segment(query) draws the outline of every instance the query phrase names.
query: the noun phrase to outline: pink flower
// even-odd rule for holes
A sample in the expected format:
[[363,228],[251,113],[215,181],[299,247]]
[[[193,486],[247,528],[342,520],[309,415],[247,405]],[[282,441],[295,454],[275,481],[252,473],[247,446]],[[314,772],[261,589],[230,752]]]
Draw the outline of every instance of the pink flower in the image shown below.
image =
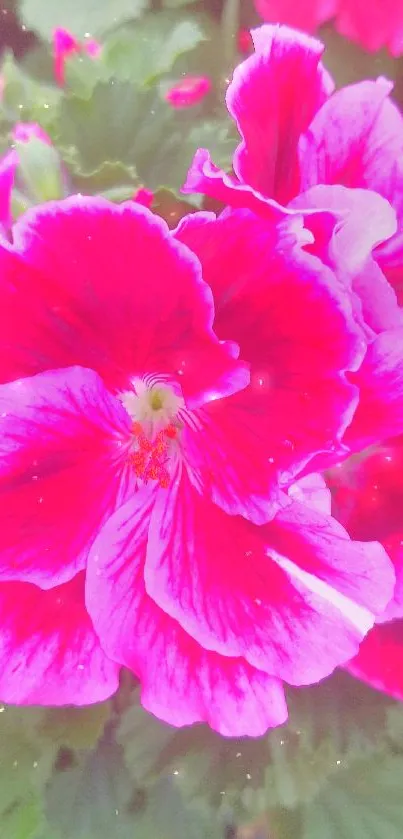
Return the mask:
[[[223,337],[220,342],[213,331],[214,301],[197,257],[179,238],[186,239],[186,222],[174,236],[163,221],[134,202],[118,207],[101,199],[76,197],[28,211],[13,229],[13,244],[0,247],[2,305],[0,313],[0,484],[0,592],[7,585],[0,635],[8,660],[24,660],[27,636],[32,637],[31,611],[16,614],[14,586],[50,599],[36,647],[38,679],[25,668],[8,668],[8,694],[15,701],[51,702],[67,671],[66,646],[71,644],[71,667],[85,663],[86,685],[74,676],[68,701],[89,701],[114,689],[115,670],[100,655],[77,596],[76,611],[65,609],[57,639],[58,614],[52,594],[80,585],[85,571],[85,605],[107,659],[130,667],[142,681],[142,703],[153,713],[176,726],[203,720],[225,735],[258,735],[287,718],[282,681],[301,685],[316,681],[356,654],[361,639],[391,598],[394,580],[391,564],[380,545],[350,541],[347,531],[325,512],[326,492],[319,482],[293,486],[294,475],[315,453],[337,442],[356,404],[356,393],[346,378],[362,356],[361,333],[351,314],[348,298],[331,269],[305,251],[278,226],[263,224],[244,211],[216,222],[223,252],[217,255],[225,273],[210,271]],[[206,219],[206,243],[216,247],[213,217]],[[239,333],[243,323],[241,356],[231,330]],[[225,282],[237,284],[237,295],[226,295]],[[269,308],[271,323],[261,316]],[[265,356],[254,353],[260,343]]]
[[54,29],[53,38],[54,60],[54,73],[56,82],[63,87],[65,83],[65,68],[66,60],[73,55],[80,54],[82,51],[92,58],[97,58],[100,54],[102,47],[95,39],[90,38],[83,41],[77,40],[68,30],[61,28]]
[[347,666],[350,673],[378,689],[398,699],[403,700],[403,589],[403,531],[402,526],[403,482],[402,474],[403,456],[403,438],[399,437],[380,447],[364,452],[360,458],[355,458],[331,470],[328,476],[328,483],[332,490],[334,513],[354,537],[365,540],[380,539],[394,564],[396,579],[394,595],[383,614],[363,641],[358,653]]
[[200,76],[188,76],[178,82],[167,90],[164,97],[166,101],[176,109],[187,108],[199,103],[211,90],[211,82],[208,77]]
[[[324,49],[318,41],[285,27],[264,26],[252,32],[256,52],[237,67],[227,93],[227,106],[239,129],[241,140],[233,159],[234,178],[214,167],[207,150],[201,149],[197,152],[183,192],[202,192],[226,203],[232,208],[244,207],[267,222],[287,211],[290,225],[295,212],[299,212],[311,237],[305,246],[337,271],[351,296],[356,322],[360,324],[368,344],[366,359],[350,377],[361,393],[354,421],[342,441],[351,449],[357,450],[403,431],[402,397],[403,391],[403,314],[397,303],[395,292],[403,276],[403,238],[401,232],[403,205],[403,119],[389,97],[391,86],[384,80],[362,82],[335,92],[332,80],[320,61]],[[192,223],[196,231],[199,223],[196,215]],[[199,248],[198,254],[204,264],[206,258]],[[190,231],[187,243],[194,248]],[[277,202],[287,204],[286,211]],[[320,469],[324,460],[314,465]],[[400,222],[397,233],[396,214]]]
[[323,22],[334,18],[334,25],[341,34],[353,40],[371,52],[386,47],[393,56],[397,57],[403,53],[403,7],[400,0],[372,0],[368,5],[361,0],[297,0],[255,0],[256,7],[262,18],[270,22],[287,24],[313,33]]

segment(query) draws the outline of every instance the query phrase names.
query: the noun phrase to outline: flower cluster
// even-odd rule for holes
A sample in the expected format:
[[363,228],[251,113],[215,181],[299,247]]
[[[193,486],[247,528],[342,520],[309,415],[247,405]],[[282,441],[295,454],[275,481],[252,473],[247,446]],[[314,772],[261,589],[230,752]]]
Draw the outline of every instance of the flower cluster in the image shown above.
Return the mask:
[[320,43],[286,28],[265,26],[254,32],[255,53],[236,69],[226,99],[241,135],[231,177],[214,166],[206,149],[198,151],[183,190],[204,192],[227,205],[218,215],[201,211],[185,216],[173,231],[140,200],[115,205],[100,197],[72,196],[28,209],[13,226],[10,221],[10,165],[0,170],[3,237],[0,243],[0,486],[0,697],[10,703],[86,704],[108,697],[116,690],[120,666],[129,667],[141,682],[144,708],[178,727],[202,720],[224,735],[258,735],[287,719],[284,686],[313,684],[360,656],[374,629],[399,599],[395,557],[379,534],[354,533],[347,518],[331,508],[331,475],[353,454],[403,432],[403,323],[398,301],[402,240],[396,219],[401,211],[399,153],[403,140],[403,122],[384,79],[336,91],[322,64]]

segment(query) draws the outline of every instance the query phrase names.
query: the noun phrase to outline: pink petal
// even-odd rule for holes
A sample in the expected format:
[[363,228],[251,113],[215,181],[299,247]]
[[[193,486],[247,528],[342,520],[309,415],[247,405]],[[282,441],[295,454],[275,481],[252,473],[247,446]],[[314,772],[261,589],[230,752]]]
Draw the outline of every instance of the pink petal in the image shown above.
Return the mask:
[[54,73],[56,82],[60,85],[63,86],[65,82],[65,62],[67,57],[79,52],[80,46],[76,38],[67,30],[63,28],[56,28],[53,33],[54,67]]
[[240,183],[233,177],[217,167],[212,161],[207,149],[198,149],[190,166],[185,183],[181,189],[182,193],[187,194],[200,193],[235,208],[243,208],[251,210],[261,217],[274,222],[281,220],[294,213],[272,199],[266,198],[246,184]]
[[[213,304],[210,290],[202,280],[199,261],[171,235],[165,222],[133,201],[117,206],[103,199],[76,196],[59,202],[50,202],[25,214],[14,228],[14,253],[3,250],[0,255],[3,282],[14,286],[18,294],[8,296],[1,322],[2,358],[0,372],[2,381],[50,368],[78,365],[96,369],[111,390],[126,390],[134,376],[154,372],[180,375],[182,390],[189,403],[198,402],[208,391],[232,392],[247,382],[245,367],[231,357],[232,349],[220,345],[212,332]],[[15,342],[15,331],[24,336],[24,342]]]
[[403,700],[403,620],[399,620],[389,623],[375,626],[368,634],[361,645],[357,655],[345,668],[354,676],[375,688],[399,700]]
[[149,510],[147,497],[140,495],[130,500],[104,527],[95,543],[89,560],[87,578],[87,603],[104,648],[110,656],[133,670],[142,682],[142,703],[147,710],[172,725],[181,726],[204,721],[224,736],[260,736],[269,728],[285,721],[287,713],[282,685],[278,680],[253,668],[241,658],[227,658],[202,648],[173,620],[160,609],[145,592],[143,576]]
[[237,405],[239,429],[243,428],[242,412],[252,411],[261,424],[260,433],[266,435],[265,456],[273,458],[278,469],[287,471],[301,465],[312,453],[337,445],[341,434],[351,420],[356,403],[356,393],[344,376],[344,371],[359,366],[364,349],[360,333],[353,321],[350,303],[345,289],[333,273],[313,256],[288,244],[283,231],[268,225],[245,211],[237,211],[216,220],[201,213],[183,219],[175,234],[194,251],[202,262],[203,274],[213,291],[216,310],[215,328],[220,339],[233,339],[240,345],[241,357],[251,364],[251,387],[228,403]]
[[271,547],[292,561],[295,565],[331,586],[338,592],[376,615],[382,614],[393,592],[395,581],[392,564],[382,546],[377,542],[352,541],[343,526],[328,514],[324,515],[321,511],[295,501],[280,510],[269,526]]
[[[337,276],[343,278],[347,288],[353,292],[353,306],[358,321],[372,330],[379,331],[400,326],[403,321],[403,314],[398,305],[396,295],[375,260],[384,246],[384,242],[394,236],[397,226],[395,213],[389,202],[372,190],[352,188],[336,185],[319,185],[311,188],[292,201],[290,206],[303,213],[305,226],[312,231],[316,242],[308,248],[333,268]],[[307,215],[307,210],[321,210],[338,217],[338,224],[329,225],[329,236],[324,235],[320,227],[320,217]]]
[[122,405],[106,391],[96,373],[79,367],[54,371],[0,386],[0,481],[2,501],[0,508],[0,579],[33,582],[45,589],[65,582],[85,567],[88,551],[99,528],[121,501],[124,491],[130,491],[129,475],[124,476],[125,452],[130,433],[130,420]]
[[326,482],[320,473],[310,473],[290,486],[288,493],[293,500],[302,502],[309,507],[327,515],[331,514],[331,501],[332,503],[331,493],[327,486]]
[[333,17],[337,8],[337,0],[298,0],[298,3],[293,0],[255,0],[255,5],[258,12],[264,20],[271,22],[278,22],[310,32],[315,32],[318,28],[320,24]]
[[[303,189],[318,184],[343,184],[349,187],[361,187],[376,191],[389,201],[396,211],[399,219],[399,232],[392,236],[389,242],[378,248],[377,255],[382,268],[386,272],[394,286],[400,285],[403,278],[403,236],[401,232],[401,223],[403,216],[403,117],[390,98],[392,84],[383,77],[375,81],[364,81],[338,90],[318,112],[305,136],[300,140],[300,159]],[[375,230],[377,222],[373,221],[370,226]]]
[[342,88],[334,93],[316,114],[300,144],[300,159],[302,183],[304,188],[319,184],[342,184],[349,187],[365,187],[379,192],[389,199],[396,184],[395,180],[397,155],[401,153],[403,139],[401,135],[403,119],[397,108],[389,98],[393,85],[383,77],[374,81],[364,81]]
[[64,705],[69,704],[82,705],[102,701],[118,689],[118,666],[107,658],[101,648],[84,605],[84,575],[80,574],[70,582],[47,591],[27,583],[0,583],[0,697],[2,701],[14,704]]
[[3,226],[8,227],[11,222],[11,199],[12,191],[14,186],[15,174],[18,163],[18,158],[15,151],[11,151],[0,159],[0,231]]
[[[319,583],[318,579],[299,570],[291,558],[282,557],[270,547],[271,525],[256,527],[240,517],[228,516],[197,493],[183,473],[180,483],[158,497],[153,511],[147,549],[145,580],[147,592],[159,606],[173,618],[204,648],[231,657],[242,656],[254,667],[294,684],[308,684],[324,677],[337,665],[350,658],[374,620],[370,613],[361,614],[357,604],[340,605],[340,597],[334,589]],[[380,611],[390,597],[394,581],[390,562],[379,545],[375,580],[359,597],[375,600]],[[343,544],[344,575],[351,574],[350,590],[356,589],[363,570],[355,571],[356,548],[346,538]],[[308,539],[309,547],[320,567],[323,547],[320,537]],[[342,574],[337,566],[339,546],[330,540],[328,562],[332,564],[332,551],[336,551],[336,584],[341,585]]]
[[206,95],[210,92],[212,86],[210,78],[206,76],[190,76],[185,77],[168,89],[164,97],[167,102],[174,108],[178,109],[191,107],[197,104],[204,99]]
[[392,56],[397,57],[403,54],[403,7],[400,0],[371,0],[370,5],[363,0],[340,0],[338,12],[336,19],[336,28],[343,35],[357,42],[364,48],[372,52],[379,50],[383,47],[387,47]]
[[266,400],[255,396],[254,389],[250,387],[240,394],[214,401],[195,411],[187,419],[181,435],[181,447],[191,481],[203,494],[231,515],[241,515],[257,524],[265,523],[284,502],[278,485],[279,469],[276,459],[272,456],[273,442],[267,430]]
[[235,69],[233,79],[227,91],[227,104],[230,114],[236,121],[242,140],[234,156],[234,169],[239,179],[263,194],[285,203],[299,192],[300,178],[298,159],[298,143],[300,135],[307,129],[312,119],[331,91],[329,76],[319,62],[324,48],[320,42],[285,27],[267,25],[253,32],[256,53],[247,59]]
[[360,390],[360,399],[353,421],[345,433],[344,442],[354,451],[360,451],[368,446],[393,436],[403,433],[403,329],[395,329],[380,334],[369,347],[365,358],[358,372],[351,376]]

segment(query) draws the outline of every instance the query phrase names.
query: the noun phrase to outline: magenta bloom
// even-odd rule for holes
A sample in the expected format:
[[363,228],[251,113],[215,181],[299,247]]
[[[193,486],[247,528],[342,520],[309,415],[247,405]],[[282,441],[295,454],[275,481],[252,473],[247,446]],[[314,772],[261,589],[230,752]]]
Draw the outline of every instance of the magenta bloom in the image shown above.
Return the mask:
[[61,28],[54,29],[53,38],[54,64],[54,74],[56,82],[63,87],[65,83],[65,70],[66,60],[71,56],[83,53],[94,59],[99,56],[102,48],[100,44],[94,39],[90,38],[81,42],[74,37],[68,30]]
[[280,22],[312,33],[325,21],[334,19],[334,24],[339,33],[355,41],[363,48],[372,52],[386,47],[393,57],[397,57],[403,53],[403,7],[400,0],[371,0],[370,4],[359,0],[297,0],[254,0],[257,10],[264,20],[275,23]]
[[[176,726],[203,720],[225,735],[260,734],[287,717],[282,681],[297,685],[315,682],[355,655],[365,633],[390,600],[394,581],[392,566],[380,544],[352,542],[345,530],[322,509],[323,486],[292,483],[296,474],[316,453],[336,447],[356,406],[356,388],[347,382],[347,373],[359,364],[365,346],[344,290],[330,268],[305,251],[281,226],[261,224],[246,211],[206,225],[204,247],[215,241],[215,223],[222,246],[216,269],[203,279],[199,260],[179,238],[186,239],[186,220],[174,236],[164,222],[134,202],[117,207],[101,199],[76,197],[29,211],[14,229],[14,243],[0,248],[2,295],[0,334],[0,476],[2,496],[0,511],[0,647],[7,661],[0,694],[7,701],[44,703],[58,701],[92,702],[115,690],[116,664],[129,666],[142,680],[142,703],[153,713]],[[214,294],[223,341],[213,333]]]
[[209,78],[205,76],[187,76],[168,89],[164,97],[171,106],[177,109],[187,108],[199,103],[211,91],[211,82]]
[[[350,378],[360,390],[360,400],[354,420],[343,441],[351,449],[357,449],[402,432],[401,398],[403,391],[403,316],[396,297],[403,275],[403,241],[401,231],[403,199],[403,119],[389,97],[391,86],[386,80],[359,83],[335,92],[332,80],[320,61],[324,47],[317,41],[285,27],[264,26],[253,32],[255,53],[237,67],[227,93],[228,110],[235,120],[242,138],[233,159],[234,178],[214,167],[207,150],[198,150],[183,192],[200,191],[224,202],[231,208],[245,207],[262,220],[271,220],[284,213],[302,213],[305,227],[312,234],[305,247],[336,269],[351,296],[355,320],[361,325],[368,343],[368,350],[364,362]],[[187,244],[197,249],[197,227],[205,224],[197,215],[188,223]],[[208,258],[199,247],[198,254],[204,264]]]

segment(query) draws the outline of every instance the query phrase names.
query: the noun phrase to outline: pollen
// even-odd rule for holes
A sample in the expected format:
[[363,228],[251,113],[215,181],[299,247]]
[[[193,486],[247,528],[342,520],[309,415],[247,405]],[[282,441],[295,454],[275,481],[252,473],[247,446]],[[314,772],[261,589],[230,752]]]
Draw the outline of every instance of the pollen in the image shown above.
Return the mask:
[[147,483],[150,481],[156,481],[160,487],[165,488],[169,487],[169,473],[166,467],[168,456],[168,446],[170,441],[176,438],[177,434],[177,429],[171,424],[159,432],[153,442],[147,439],[140,424],[134,421],[132,431],[138,447],[130,453],[129,461],[137,477]]

